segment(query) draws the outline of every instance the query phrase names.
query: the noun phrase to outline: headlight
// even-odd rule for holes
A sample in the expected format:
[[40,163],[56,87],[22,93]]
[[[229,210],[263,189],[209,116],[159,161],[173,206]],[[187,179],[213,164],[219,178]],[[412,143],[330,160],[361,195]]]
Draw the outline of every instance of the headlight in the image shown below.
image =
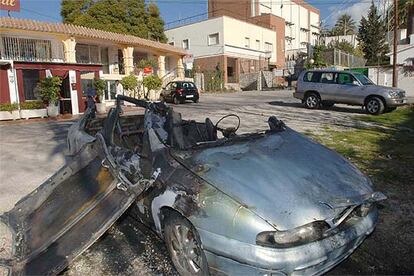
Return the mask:
[[389,91],[388,92],[388,93],[391,98],[395,98],[399,97],[400,93],[399,91],[391,90]]
[[323,238],[325,232],[329,229],[329,225],[323,221],[317,221],[294,229],[286,231],[269,231],[263,232],[258,234],[256,238],[256,243],[263,246],[280,248],[284,248],[296,246],[312,242]]
[[367,202],[369,203],[365,203],[356,208],[355,213],[358,217],[364,217],[368,215],[373,208],[375,204]]
[[13,252],[13,237],[12,233],[7,225],[0,221],[0,259],[8,259],[12,258]]

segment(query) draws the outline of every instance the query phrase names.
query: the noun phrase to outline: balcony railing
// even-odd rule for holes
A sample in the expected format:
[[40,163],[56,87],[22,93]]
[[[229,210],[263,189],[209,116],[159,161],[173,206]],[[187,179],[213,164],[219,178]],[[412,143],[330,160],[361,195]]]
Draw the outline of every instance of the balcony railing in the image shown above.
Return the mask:
[[17,61],[28,61],[37,62],[52,61],[52,46],[50,40],[43,40],[22,38],[12,37],[1,37],[0,43],[1,57],[3,59],[7,59]]

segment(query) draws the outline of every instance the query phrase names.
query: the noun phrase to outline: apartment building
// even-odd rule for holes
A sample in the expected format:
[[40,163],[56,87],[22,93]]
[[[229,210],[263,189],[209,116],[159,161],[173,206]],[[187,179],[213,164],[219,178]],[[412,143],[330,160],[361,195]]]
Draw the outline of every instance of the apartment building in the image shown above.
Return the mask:
[[269,67],[273,68],[278,66],[282,66],[284,59],[280,59],[280,53],[281,49],[277,47],[276,43],[277,39],[277,34],[274,30],[227,16],[220,16],[199,22],[170,29],[165,32],[171,45],[185,49],[194,56],[194,66],[197,71],[210,71],[218,69],[224,71],[224,80],[225,84],[239,83],[239,74],[246,73],[257,72]]
[[209,0],[208,5],[209,13],[209,17],[213,18],[219,16],[227,15],[236,18],[273,29],[279,34],[277,44],[283,47],[284,54],[287,61],[296,59],[297,55],[301,53],[307,54],[307,45],[317,45],[320,33],[320,11],[314,7],[302,0],[249,0],[237,1],[215,0]]
[[44,22],[6,17],[0,17],[0,103],[11,103],[35,100],[40,96],[36,94],[35,88],[39,80],[47,76],[60,76],[63,80],[60,105],[62,113],[80,114],[86,109],[86,101],[85,92],[88,85],[96,78],[104,79],[108,85],[103,99],[108,105],[113,103],[115,95],[115,81],[131,74],[140,75],[135,66],[142,59],[155,59],[159,62],[154,72],[164,79],[184,79],[184,71],[182,59],[187,53],[184,49],[165,44],[144,39],[138,37],[93,29],[69,24]]

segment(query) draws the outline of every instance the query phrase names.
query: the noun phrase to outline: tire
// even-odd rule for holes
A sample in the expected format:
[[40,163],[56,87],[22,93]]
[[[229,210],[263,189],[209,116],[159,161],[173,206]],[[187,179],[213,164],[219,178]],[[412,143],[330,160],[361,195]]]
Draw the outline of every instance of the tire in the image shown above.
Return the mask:
[[317,109],[320,107],[321,103],[321,101],[319,97],[316,93],[309,93],[305,96],[304,100],[304,104],[306,108],[311,109]]
[[176,104],[180,104],[183,102],[181,101],[176,97],[174,95],[173,99],[173,103]]
[[371,97],[367,99],[365,105],[365,109],[368,114],[374,115],[378,115],[383,113],[385,109],[385,106],[383,102],[380,98],[376,97]]
[[180,275],[209,275],[207,260],[201,245],[201,241],[197,232],[193,225],[185,218],[175,213],[169,213],[164,224],[164,235],[166,244],[172,261],[176,269]]
[[198,103],[199,101],[199,99],[197,99],[192,101],[195,103]]

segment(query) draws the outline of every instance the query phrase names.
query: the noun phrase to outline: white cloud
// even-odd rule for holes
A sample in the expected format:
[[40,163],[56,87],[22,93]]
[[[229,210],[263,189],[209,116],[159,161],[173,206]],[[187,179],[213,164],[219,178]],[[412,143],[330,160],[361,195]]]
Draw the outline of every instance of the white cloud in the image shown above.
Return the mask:
[[339,7],[335,7],[331,10],[335,10],[333,12],[327,20],[326,24],[327,23],[332,26],[334,25],[338,17],[343,14],[348,14],[354,19],[358,26],[360,20],[362,17],[367,15],[371,2],[359,2],[361,3],[356,3],[349,6],[345,8],[339,9],[341,8],[340,4]]

